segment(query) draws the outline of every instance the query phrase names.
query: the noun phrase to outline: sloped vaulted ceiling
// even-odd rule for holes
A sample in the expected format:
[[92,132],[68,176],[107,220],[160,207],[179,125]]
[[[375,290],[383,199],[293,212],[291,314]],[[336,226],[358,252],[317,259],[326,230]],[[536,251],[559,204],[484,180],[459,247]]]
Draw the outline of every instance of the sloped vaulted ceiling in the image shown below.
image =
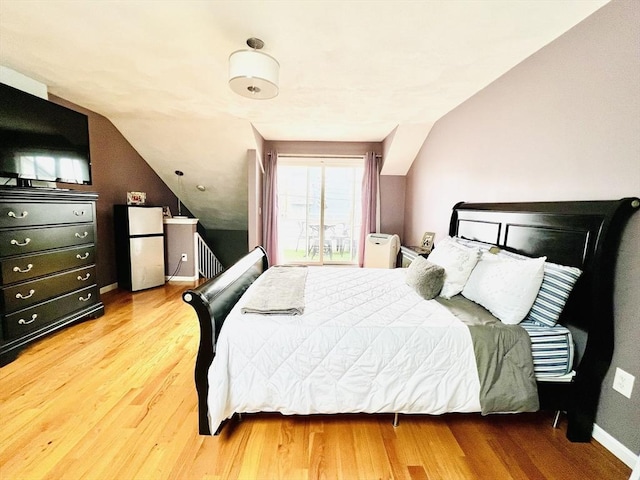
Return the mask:
[[[256,147],[252,124],[266,140],[362,141],[379,143],[394,131],[383,174],[405,175],[434,121],[605,4],[606,0],[520,1],[375,1],[151,1],[0,0],[0,64],[48,85],[50,92],[108,117],[151,166],[208,228],[247,229],[246,151]],[[265,41],[265,51],[277,58],[280,64],[280,96],[268,101],[252,101],[236,95],[227,86],[227,60],[231,52],[245,47],[245,40],[253,35]],[[179,190],[175,169],[184,170],[184,193]],[[206,193],[197,192],[195,184],[206,185]]]

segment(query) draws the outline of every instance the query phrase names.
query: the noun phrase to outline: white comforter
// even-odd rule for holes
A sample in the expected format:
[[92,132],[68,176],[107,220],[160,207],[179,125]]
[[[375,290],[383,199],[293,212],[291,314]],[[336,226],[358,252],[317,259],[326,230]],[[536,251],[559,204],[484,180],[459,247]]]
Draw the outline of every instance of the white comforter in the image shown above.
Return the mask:
[[480,388],[471,338],[468,328],[437,302],[423,300],[404,281],[405,269],[360,269],[333,267],[309,267],[305,295],[305,312],[300,316],[241,314],[240,310],[257,280],[230,313],[221,329],[214,360],[210,368],[208,406],[212,431],[235,412],[277,411],[286,414],[342,413],[414,413],[477,412],[481,410],[479,399]]

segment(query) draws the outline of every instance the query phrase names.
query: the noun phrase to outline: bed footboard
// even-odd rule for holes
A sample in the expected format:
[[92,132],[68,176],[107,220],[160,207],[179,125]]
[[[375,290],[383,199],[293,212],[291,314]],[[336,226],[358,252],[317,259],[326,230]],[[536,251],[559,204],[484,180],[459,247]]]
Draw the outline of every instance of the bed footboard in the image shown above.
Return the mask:
[[208,387],[207,373],[215,354],[215,346],[221,328],[227,316],[238,300],[247,289],[268,267],[268,259],[266,253],[262,247],[257,247],[224,272],[193,289],[186,290],[182,296],[184,301],[193,307],[196,312],[200,326],[200,341],[195,368],[195,381],[198,398],[198,411],[199,431],[200,435],[212,435],[208,420],[208,409],[207,405]]

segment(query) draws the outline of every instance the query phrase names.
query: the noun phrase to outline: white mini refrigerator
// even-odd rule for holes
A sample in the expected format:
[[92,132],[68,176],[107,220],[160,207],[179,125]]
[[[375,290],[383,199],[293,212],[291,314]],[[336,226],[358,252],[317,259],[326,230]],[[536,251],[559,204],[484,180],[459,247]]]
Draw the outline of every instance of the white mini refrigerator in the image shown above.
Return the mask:
[[163,219],[162,207],[153,207],[122,205],[114,205],[114,227],[116,238],[117,272],[119,287],[134,291],[142,290],[165,284],[165,261]]

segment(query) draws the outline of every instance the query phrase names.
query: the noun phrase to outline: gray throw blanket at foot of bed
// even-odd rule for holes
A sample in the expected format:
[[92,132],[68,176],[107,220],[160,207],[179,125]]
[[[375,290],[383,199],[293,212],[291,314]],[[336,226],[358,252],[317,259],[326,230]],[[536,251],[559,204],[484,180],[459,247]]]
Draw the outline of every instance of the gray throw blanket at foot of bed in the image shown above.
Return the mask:
[[488,325],[476,326],[472,325],[468,326],[472,337],[481,389],[480,394],[480,399],[482,414],[506,412],[536,412],[539,408],[539,403],[531,356],[530,338],[523,328],[516,325],[506,325],[499,323]]
[[265,271],[260,277],[245,305],[241,310],[242,314],[252,313],[290,315],[300,315],[304,313],[305,302],[304,298],[307,272],[307,268],[303,266],[274,266]]
[[460,294],[449,300],[439,298],[437,301],[446,307],[468,327],[472,338],[480,385],[480,401],[482,414],[508,412],[533,412],[539,410],[539,402],[532,358],[530,338],[524,329],[517,325],[505,325],[479,305],[466,299]]

